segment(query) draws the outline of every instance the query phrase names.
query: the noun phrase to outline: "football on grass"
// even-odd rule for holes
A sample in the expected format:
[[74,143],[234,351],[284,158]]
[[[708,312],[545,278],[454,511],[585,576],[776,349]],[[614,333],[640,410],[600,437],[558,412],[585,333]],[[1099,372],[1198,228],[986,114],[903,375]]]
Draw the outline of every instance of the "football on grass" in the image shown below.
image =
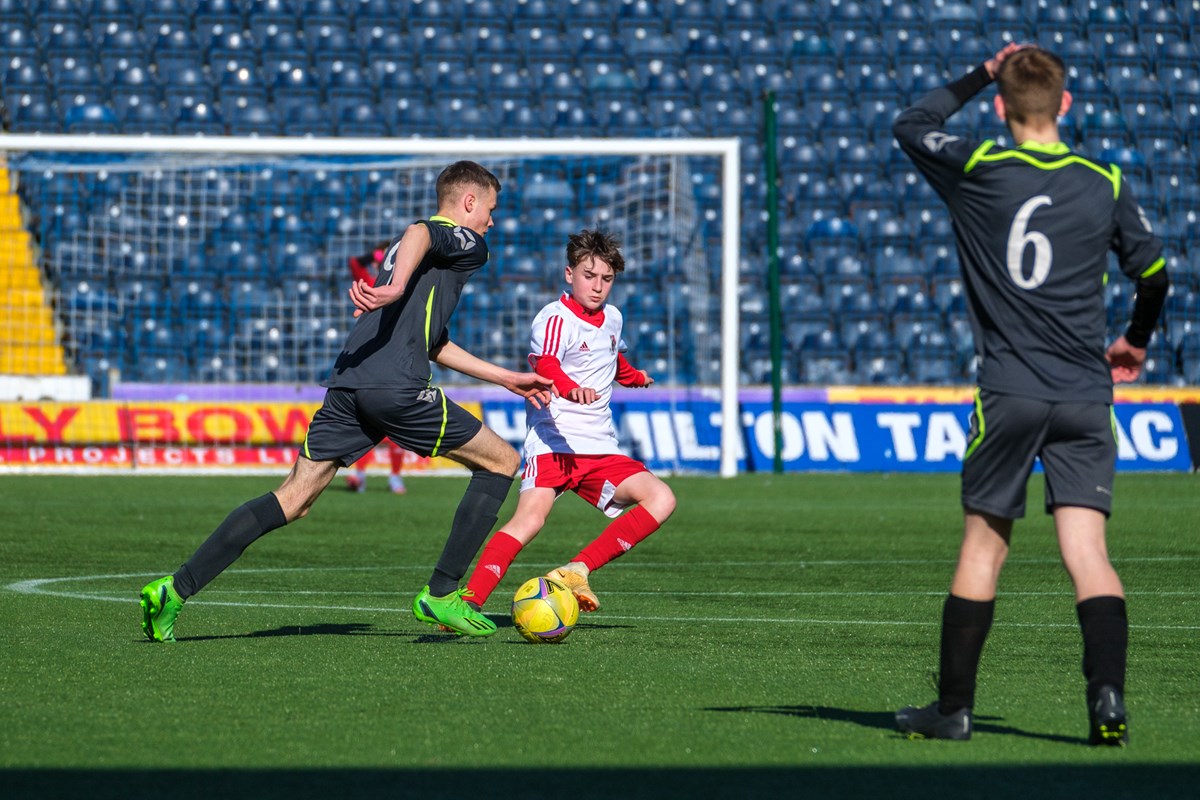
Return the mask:
[[527,580],[517,591],[514,597],[512,609],[512,619],[517,630],[526,640],[536,643],[550,643],[562,641],[572,630],[578,618],[579,610],[577,602],[569,589],[561,582],[543,577]]

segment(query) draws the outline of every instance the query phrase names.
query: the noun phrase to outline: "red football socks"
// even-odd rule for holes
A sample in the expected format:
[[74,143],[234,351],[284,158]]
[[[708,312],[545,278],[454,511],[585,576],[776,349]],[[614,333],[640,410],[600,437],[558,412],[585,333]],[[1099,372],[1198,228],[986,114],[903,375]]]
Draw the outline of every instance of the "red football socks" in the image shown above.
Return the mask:
[[660,523],[639,504],[615,520],[592,542],[583,549],[573,560],[582,562],[591,570],[597,569],[622,555],[659,528]]
[[503,577],[523,546],[517,539],[502,531],[495,533],[483,550],[466,587],[475,594],[467,600],[482,606]]

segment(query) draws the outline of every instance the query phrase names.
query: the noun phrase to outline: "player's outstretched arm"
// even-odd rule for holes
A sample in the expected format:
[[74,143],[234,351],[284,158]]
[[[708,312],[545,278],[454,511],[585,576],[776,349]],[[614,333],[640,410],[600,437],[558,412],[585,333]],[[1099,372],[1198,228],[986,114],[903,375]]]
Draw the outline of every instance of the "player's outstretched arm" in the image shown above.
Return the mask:
[[1146,358],[1146,349],[1135,347],[1129,343],[1124,335],[1113,342],[1106,351],[1106,358],[1110,366],[1113,383],[1133,382],[1138,378]]
[[517,372],[506,369],[477,357],[448,340],[431,353],[432,360],[438,364],[475,378],[503,387],[528,400],[537,408],[542,408],[548,405],[554,393],[553,380],[531,372]]
[[431,247],[430,233],[424,224],[413,223],[406,231],[398,245],[390,269],[386,257],[373,287],[365,281],[357,280],[350,287],[349,294],[355,306],[355,317],[396,302],[404,293],[408,281]]

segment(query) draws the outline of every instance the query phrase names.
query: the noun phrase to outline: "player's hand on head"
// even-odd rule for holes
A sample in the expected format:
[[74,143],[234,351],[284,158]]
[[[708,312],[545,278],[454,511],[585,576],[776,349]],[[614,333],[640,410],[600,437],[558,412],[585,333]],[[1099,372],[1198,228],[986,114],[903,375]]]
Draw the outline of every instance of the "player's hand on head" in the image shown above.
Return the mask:
[[1024,44],[1019,44],[1015,42],[1010,42],[993,56],[994,57],[984,63],[990,77],[994,79],[1004,61],[1014,53],[1032,45]]
[[1106,358],[1110,366],[1113,383],[1122,383],[1133,382],[1140,376],[1141,370],[1146,358],[1146,349],[1131,346],[1123,335],[1110,345],[1106,352]]

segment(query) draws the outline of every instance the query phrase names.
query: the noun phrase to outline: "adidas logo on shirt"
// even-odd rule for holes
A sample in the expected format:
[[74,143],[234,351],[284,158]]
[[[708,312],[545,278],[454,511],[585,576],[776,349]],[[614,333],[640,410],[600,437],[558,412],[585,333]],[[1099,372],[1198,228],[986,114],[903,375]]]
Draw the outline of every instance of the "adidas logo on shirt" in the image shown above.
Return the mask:
[[589,352],[590,350],[586,342],[583,342],[580,347],[580,352]]

